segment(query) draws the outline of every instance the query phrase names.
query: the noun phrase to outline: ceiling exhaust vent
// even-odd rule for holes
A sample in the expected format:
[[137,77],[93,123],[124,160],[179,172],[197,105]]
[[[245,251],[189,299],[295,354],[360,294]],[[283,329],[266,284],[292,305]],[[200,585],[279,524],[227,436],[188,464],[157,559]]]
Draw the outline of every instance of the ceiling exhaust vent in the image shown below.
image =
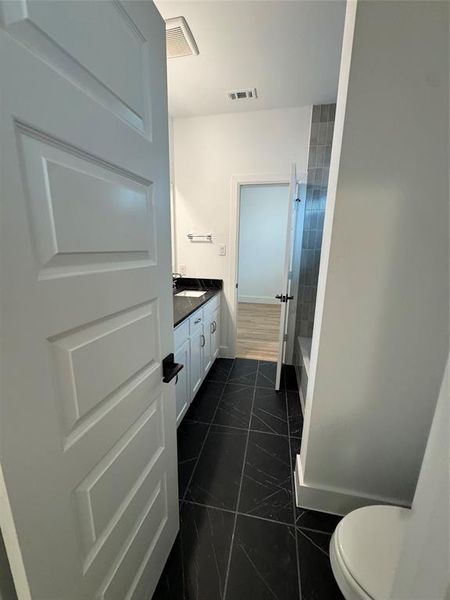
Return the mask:
[[228,92],[228,96],[231,100],[252,99],[256,99],[257,97],[257,92],[256,88],[251,88],[247,89],[235,90]]
[[198,55],[199,51],[197,45],[190,29],[184,17],[180,16],[166,20],[166,34],[167,56],[169,58],[174,58],[194,55]]

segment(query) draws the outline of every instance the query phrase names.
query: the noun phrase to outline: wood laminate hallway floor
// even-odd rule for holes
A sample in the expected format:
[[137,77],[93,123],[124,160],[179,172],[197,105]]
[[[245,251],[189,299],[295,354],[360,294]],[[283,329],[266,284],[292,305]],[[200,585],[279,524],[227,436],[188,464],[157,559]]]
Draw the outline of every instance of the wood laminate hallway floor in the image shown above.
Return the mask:
[[300,447],[303,423],[294,369],[287,367],[283,372],[281,392],[274,391],[275,363],[241,359],[217,359],[178,429],[179,488],[180,494],[180,531],[152,600],[343,600],[331,572],[328,550],[331,535],[340,517],[297,508],[294,501],[293,478],[294,459]]
[[277,304],[238,303],[237,330],[237,356],[243,358],[270,361],[277,361],[279,343],[278,339],[279,333],[281,305]]

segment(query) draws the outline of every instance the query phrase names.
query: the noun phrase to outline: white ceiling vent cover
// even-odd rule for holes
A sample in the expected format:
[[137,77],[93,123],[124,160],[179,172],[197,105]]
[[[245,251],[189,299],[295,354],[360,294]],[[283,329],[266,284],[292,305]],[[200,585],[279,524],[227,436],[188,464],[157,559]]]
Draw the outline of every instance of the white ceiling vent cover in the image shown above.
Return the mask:
[[252,99],[256,99],[257,97],[257,92],[256,88],[248,88],[250,89],[245,89],[235,90],[228,92],[228,96],[231,100]]
[[180,16],[166,20],[166,33],[167,55],[168,58],[174,58],[194,55],[198,55],[199,51],[197,45],[189,27],[184,17]]

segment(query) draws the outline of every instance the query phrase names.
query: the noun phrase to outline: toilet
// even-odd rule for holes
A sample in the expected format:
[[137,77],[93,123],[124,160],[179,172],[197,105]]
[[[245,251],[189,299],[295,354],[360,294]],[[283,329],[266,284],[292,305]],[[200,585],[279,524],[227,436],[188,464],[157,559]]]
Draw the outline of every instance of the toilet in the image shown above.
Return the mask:
[[360,508],[350,513],[340,521],[332,537],[330,544],[330,559],[334,576],[343,595],[346,600],[389,600],[404,534],[411,510],[392,506],[377,505]]

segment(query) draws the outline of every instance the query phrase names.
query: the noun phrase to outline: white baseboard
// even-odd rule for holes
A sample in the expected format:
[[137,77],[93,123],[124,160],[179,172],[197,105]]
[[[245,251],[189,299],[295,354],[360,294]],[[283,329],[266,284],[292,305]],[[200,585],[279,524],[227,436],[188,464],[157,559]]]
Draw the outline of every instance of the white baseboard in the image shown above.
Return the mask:
[[340,515],[345,515],[358,508],[366,506],[383,504],[390,505],[403,506],[409,508],[411,506],[399,501],[392,499],[364,496],[346,492],[347,491],[308,485],[304,480],[299,454],[297,456],[294,476],[296,501],[298,507],[329,513]]
[[279,304],[279,300],[275,298],[272,296],[243,296],[239,295],[238,300],[239,303],[250,303],[273,304]]
[[301,386],[301,369],[302,368],[297,365],[295,365],[295,369],[296,377],[299,393],[301,406],[303,415],[305,414],[305,398],[304,398]]
[[227,346],[219,346],[219,357],[224,358],[234,358],[234,356],[231,356],[229,351],[229,347]]

